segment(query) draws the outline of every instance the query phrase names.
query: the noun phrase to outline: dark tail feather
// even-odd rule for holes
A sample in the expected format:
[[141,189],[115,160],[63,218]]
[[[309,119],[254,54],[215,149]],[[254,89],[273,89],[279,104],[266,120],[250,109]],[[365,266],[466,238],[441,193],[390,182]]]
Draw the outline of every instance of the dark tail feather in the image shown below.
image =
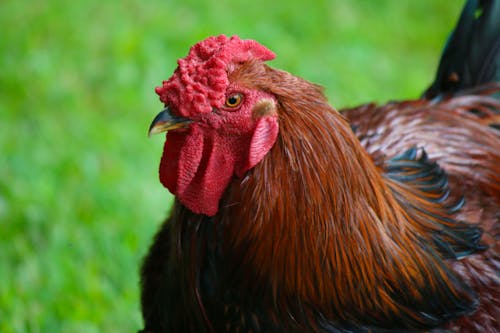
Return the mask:
[[431,99],[437,96],[451,95],[462,90],[469,89],[487,83],[500,81],[500,0],[468,0],[463,10],[455,29],[450,36],[444,49],[440,62],[435,80],[422,96]]

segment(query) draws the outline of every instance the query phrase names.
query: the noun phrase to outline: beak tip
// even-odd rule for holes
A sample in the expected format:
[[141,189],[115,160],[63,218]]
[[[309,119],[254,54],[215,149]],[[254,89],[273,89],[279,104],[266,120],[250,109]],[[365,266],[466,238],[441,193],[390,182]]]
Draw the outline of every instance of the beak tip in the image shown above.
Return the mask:
[[158,131],[154,129],[156,128],[150,128],[147,133],[148,138],[150,138],[154,135],[161,132],[162,131]]
[[154,124],[151,124],[149,127],[148,131],[147,132],[148,137],[150,138],[154,133],[153,134]]
[[185,127],[192,121],[188,119],[170,114],[170,109],[167,107],[159,113],[154,119],[151,124],[148,131],[148,137],[151,137],[152,135],[180,128]]

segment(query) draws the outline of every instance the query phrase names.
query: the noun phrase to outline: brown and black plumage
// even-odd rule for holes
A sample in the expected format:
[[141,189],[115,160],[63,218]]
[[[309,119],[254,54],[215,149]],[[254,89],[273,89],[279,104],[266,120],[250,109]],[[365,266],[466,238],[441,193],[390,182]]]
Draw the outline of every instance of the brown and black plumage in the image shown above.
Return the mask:
[[497,332],[500,315],[498,224],[500,199],[500,134],[498,130],[500,102],[494,95],[500,90],[498,64],[500,38],[499,1],[468,1],[455,31],[444,52],[435,82],[419,100],[389,103],[383,106],[369,104],[337,112],[329,105],[320,87],[263,63],[275,55],[258,43],[222,36],[210,38],[194,46],[187,57],[179,61],[179,69],[157,91],[167,108],[152,123],[151,132],[169,131],[159,172],[162,183],[177,196],[173,211],[156,236],[142,268],[142,309],[146,332],[414,332],[449,330],[460,332]]

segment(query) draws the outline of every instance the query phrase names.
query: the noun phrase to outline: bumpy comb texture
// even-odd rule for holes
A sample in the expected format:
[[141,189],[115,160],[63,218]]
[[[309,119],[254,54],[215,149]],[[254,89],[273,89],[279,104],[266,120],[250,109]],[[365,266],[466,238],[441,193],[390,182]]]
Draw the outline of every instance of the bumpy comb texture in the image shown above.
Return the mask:
[[187,117],[211,112],[213,108],[221,107],[225,100],[225,93],[228,83],[227,69],[229,64],[235,64],[254,59],[265,61],[274,59],[274,53],[253,40],[241,40],[237,35],[229,38],[224,35],[210,37],[196,44],[191,48],[187,57],[178,60],[178,67],[170,79],[163,82],[162,86],[155,89],[162,102],[171,106],[181,116]]

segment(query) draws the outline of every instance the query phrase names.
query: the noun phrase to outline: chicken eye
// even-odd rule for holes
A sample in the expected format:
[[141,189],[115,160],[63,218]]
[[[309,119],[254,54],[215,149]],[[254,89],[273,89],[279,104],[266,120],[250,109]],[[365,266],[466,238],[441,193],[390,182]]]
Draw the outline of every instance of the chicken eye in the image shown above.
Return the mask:
[[230,108],[234,108],[240,105],[243,99],[243,98],[242,94],[238,93],[235,93],[228,96],[225,102],[225,106]]

